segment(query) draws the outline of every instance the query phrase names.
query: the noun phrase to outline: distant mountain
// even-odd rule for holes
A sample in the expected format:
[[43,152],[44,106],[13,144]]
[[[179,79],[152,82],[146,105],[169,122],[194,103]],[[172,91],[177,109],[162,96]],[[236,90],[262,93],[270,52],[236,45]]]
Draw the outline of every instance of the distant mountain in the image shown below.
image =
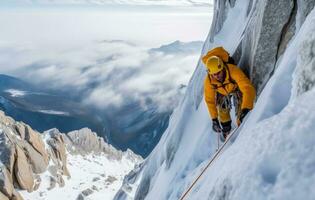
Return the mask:
[[[26,89],[31,87],[32,86],[28,83],[14,77],[2,74],[0,74],[0,90],[3,90],[8,89],[8,86],[17,89],[22,90],[26,90]],[[34,87],[33,85],[32,87]]]
[[178,40],[174,42],[169,44],[163,45],[158,48],[155,48],[151,49],[151,52],[162,52],[166,54],[181,54],[179,53],[188,54],[196,53],[200,51],[201,51],[203,43],[202,41],[184,42],[178,41]]
[[28,83],[13,77],[5,75],[0,75],[0,109],[4,111],[8,115],[19,121],[22,121],[31,125],[35,130],[42,131],[56,127],[63,132],[67,132],[85,127],[90,127],[93,131],[100,132],[104,131],[104,127],[100,119],[90,113],[91,112],[78,103],[73,101],[68,97],[60,94],[56,94],[43,91]]
[[172,111],[171,110],[160,113],[157,106],[149,102],[145,109],[139,102],[131,102],[118,108],[111,108],[104,111],[98,111],[93,108],[82,105],[78,102],[73,101],[71,95],[66,96],[61,93],[56,94],[49,91],[41,90],[30,84],[19,79],[5,75],[0,75],[0,109],[13,118],[31,125],[35,129],[41,132],[53,128],[57,128],[64,133],[86,127],[90,128],[116,147],[123,150],[131,149],[142,156],[147,156],[155,145],[159,140],[162,134],[168,125],[169,117]]
[[123,150],[130,148],[135,152],[141,155],[146,156],[150,153],[159,140],[168,125],[169,118],[172,112],[172,110],[161,112],[158,111],[157,105],[152,104],[148,104],[146,108],[144,108],[138,102],[134,102],[123,106],[117,109],[110,110],[105,113],[110,113],[104,118],[108,119],[107,124],[110,124],[109,128],[109,132],[105,133],[109,143],[113,144]]

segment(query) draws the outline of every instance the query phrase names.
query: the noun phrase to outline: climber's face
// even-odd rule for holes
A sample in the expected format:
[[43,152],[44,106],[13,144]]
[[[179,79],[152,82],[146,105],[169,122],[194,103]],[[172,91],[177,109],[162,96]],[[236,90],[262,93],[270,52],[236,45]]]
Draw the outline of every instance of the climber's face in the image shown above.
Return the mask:
[[214,74],[211,74],[211,76],[215,79],[220,82],[224,82],[225,76],[225,70],[222,70]]

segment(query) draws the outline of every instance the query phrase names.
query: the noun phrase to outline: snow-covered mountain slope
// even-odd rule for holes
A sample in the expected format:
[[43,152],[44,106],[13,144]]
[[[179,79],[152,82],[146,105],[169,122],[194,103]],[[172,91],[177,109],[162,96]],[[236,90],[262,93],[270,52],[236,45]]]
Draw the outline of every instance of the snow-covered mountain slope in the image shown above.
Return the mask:
[[207,6],[211,3],[207,0],[152,0],[100,0],[15,0],[11,1],[10,3],[14,2],[15,3],[39,4],[71,4],[100,5],[152,5],[158,5],[177,6]]
[[95,200],[113,199],[116,193],[122,184],[124,176],[134,168],[135,164],[142,160],[134,157],[132,152],[129,152],[124,154],[120,160],[117,160],[109,157],[104,153],[97,155],[90,154],[85,156],[68,154],[67,158],[69,171],[71,175],[71,178],[65,180],[65,186],[58,188],[50,189],[50,173],[44,173],[40,176],[42,181],[40,186],[36,191],[29,193],[26,191],[22,191],[21,194],[26,200],[39,200],[43,199],[48,200],[53,200],[57,199],[62,200],[88,199]]
[[82,199],[86,198],[99,199],[112,199],[122,183],[124,175],[125,175],[143,160],[141,157],[128,150],[124,152],[117,150],[110,145],[104,142],[103,138],[98,137],[97,134],[86,128],[64,134],[59,132],[58,129],[51,129],[41,134],[22,122],[17,122],[13,119],[6,116],[1,110],[0,117],[0,200],[15,199],[21,200],[26,199],[32,200],[37,199]]
[[[315,12],[313,0],[282,1],[266,0],[261,1],[247,0],[225,1],[217,0],[215,4],[215,12],[211,30],[203,49],[203,54],[213,47],[221,45],[230,51],[238,63],[249,74],[259,93],[255,107],[237,133],[238,137],[228,145],[196,184],[185,199],[231,199],[235,200],[266,199],[313,199],[315,182],[314,166],[315,140],[314,133],[315,123],[314,102],[315,94],[314,67],[315,59],[314,48]],[[171,117],[169,126],[157,146],[145,161],[143,166],[137,169],[127,176],[123,186],[114,199],[125,199],[148,200],[161,199],[166,200],[179,199],[201,172],[211,159],[215,152],[216,146],[216,135],[211,129],[212,124],[203,97],[203,83],[206,73],[203,65],[200,61],[189,84],[184,98]],[[134,190],[125,190],[130,187]]]

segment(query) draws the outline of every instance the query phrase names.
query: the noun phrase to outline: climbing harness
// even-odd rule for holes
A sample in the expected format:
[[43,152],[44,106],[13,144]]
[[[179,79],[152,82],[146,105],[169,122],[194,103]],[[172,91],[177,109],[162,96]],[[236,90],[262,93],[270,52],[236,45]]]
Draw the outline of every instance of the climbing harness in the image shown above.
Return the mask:
[[184,200],[184,199],[188,194],[194,186],[204,173],[210,166],[213,162],[219,155],[222,151],[228,142],[237,131],[239,128],[240,127],[236,127],[228,136],[223,144],[216,152],[212,158],[207,165],[202,171],[199,175],[190,186],[186,191],[181,197],[180,200]]
[[217,92],[216,99],[217,104],[216,102],[216,104],[221,108],[228,110],[230,110],[232,107],[231,97],[232,95],[230,94],[226,96],[222,95],[218,93]]

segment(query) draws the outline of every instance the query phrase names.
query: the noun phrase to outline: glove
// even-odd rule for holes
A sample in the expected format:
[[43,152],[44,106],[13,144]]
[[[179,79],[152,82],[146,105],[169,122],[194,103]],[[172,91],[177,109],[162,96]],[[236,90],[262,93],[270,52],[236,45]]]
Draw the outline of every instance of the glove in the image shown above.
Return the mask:
[[229,133],[231,130],[231,121],[227,121],[229,122],[221,122],[222,130],[223,133]]
[[223,143],[229,134],[231,130],[231,121],[227,121],[229,122],[221,122],[222,129],[222,133],[224,138],[224,140],[221,140]]
[[212,129],[216,132],[218,133],[222,131],[221,126],[220,128],[220,124],[217,118],[213,119],[212,120]]
[[250,110],[250,109],[245,108],[241,110],[241,113],[238,119],[237,118],[237,123],[239,127],[240,125],[243,121],[243,120]]

